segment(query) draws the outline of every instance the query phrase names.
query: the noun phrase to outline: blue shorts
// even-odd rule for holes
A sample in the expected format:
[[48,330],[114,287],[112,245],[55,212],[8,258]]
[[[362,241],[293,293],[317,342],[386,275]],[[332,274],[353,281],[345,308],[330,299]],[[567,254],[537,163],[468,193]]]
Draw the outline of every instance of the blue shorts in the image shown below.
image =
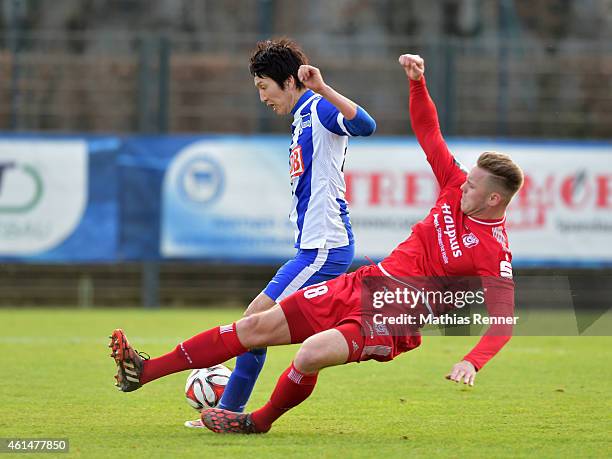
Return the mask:
[[332,249],[299,249],[295,257],[284,264],[269,283],[263,292],[277,303],[301,288],[320,282],[332,279],[346,272],[352,263],[354,256],[354,244]]

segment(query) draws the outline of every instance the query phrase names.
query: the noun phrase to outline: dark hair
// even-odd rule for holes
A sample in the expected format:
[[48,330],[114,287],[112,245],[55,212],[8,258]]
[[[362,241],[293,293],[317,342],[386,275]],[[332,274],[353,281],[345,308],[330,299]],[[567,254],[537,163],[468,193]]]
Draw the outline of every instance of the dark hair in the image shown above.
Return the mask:
[[297,43],[290,39],[286,38],[282,38],[277,40],[267,40],[258,42],[250,58],[250,63],[249,68],[251,75],[261,78],[269,77],[273,80],[283,89],[285,89],[285,83],[290,76],[294,77],[296,88],[300,89],[304,87],[303,83],[299,79],[297,73],[300,66],[308,63],[308,59]]
[[494,181],[506,192],[507,198],[507,203],[516,194],[521,187],[524,179],[522,170],[508,155],[497,152],[485,152],[478,157],[477,166],[485,170],[491,174]]

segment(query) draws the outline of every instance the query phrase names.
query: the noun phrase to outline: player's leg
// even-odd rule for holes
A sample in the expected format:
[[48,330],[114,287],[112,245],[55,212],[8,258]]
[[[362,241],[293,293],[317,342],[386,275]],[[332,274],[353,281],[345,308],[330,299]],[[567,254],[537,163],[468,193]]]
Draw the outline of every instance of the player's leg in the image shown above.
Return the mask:
[[[249,306],[244,315],[248,315],[268,309],[299,289],[313,284],[331,279],[345,272],[352,262],[354,255],[354,245],[332,249],[321,249],[299,250],[296,257],[284,264],[267,286]],[[255,348],[239,356],[219,404],[219,408],[237,412],[243,412],[265,362],[266,354],[266,348]]]
[[338,327],[318,333],[305,340],[292,363],[280,377],[269,401],[261,408],[250,414],[242,414],[232,413],[219,409],[212,409],[202,412],[202,423],[211,430],[218,433],[260,433],[267,432],[271,427],[272,423],[289,410],[300,404],[310,396],[314,389],[319,371],[324,368],[347,363],[353,353],[352,345],[362,348],[364,339],[360,332],[360,325],[354,322],[349,322]]
[[[361,279],[368,268],[362,267],[354,273],[340,276],[323,284],[306,288],[295,293],[280,303],[285,315],[293,343],[303,342],[299,356],[294,364],[284,372],[279,381],[270,402],[256,415],[261,425],[256,428],[251,414],[235,413],[220,409],[205,410],[202,414],[202,420],[206,427],[216,432],[251,433],[266,431],[274,420],[287,410],[303,401],[313,390],[319,368],[355,360],[356,355],[360,356],[364,341],[358,321],[361,309],[361,296],[359,292]],[[285,391],[289,394],[287,399],[282,397]],[[350,333],[346,333],[348,328],[352,329]],[[337,331],[329,331],[335,327]],[[312,331],[306,334],[308,328]]]
[[314,389],[319,371],[324,368],[347,363],[350,355],[349,345],[343,332],[343,328],[351,327],[352,336],[360,333],[360,326],[354,322],[337,328],[324,331],[309,338],[304,342],[292,363],[281,376],[268,402],[261,408],[253,412],[251,416],[256,429],[264,432],[269,430],[273,422],[289,410],[300,404],[310,396]]
[[233,324],[215,327],[199,334],[177,345],[174,350],[160,357],[148,360],[141,357],[130,345],[122,330],[115,330],[111,338],[112,355],[117,365],[117,386],[124,392],[132,391],[151,381],[167,375],[188,369],[207,367],[218,364],[243,353],[249,348],[255,347],[288,344],[291,342],[291,336],[285,315],[279,305],[267,311],[244,318]]
[[[266,354],[266,347],[251,349],[237,357],[235,366],[228,381],[218,406],[229,411],[242,412],[251,394],[257,379],[265,362]],[[250,304],[244,315],[248,316],[268,310],[276,304],[274,300],[265,292],[261,292]]]

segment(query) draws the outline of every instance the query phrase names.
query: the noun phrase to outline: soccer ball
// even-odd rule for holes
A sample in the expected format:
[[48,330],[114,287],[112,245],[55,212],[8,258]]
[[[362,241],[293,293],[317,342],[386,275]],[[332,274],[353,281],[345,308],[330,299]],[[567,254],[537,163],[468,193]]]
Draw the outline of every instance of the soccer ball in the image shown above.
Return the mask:
[[231,374],[231,370],[223,365],[217,365],[212,367],[193,370],[188,377],[185,388],[185,393],[188,404],[198,411],[205,409],[216,407],[220,400]]

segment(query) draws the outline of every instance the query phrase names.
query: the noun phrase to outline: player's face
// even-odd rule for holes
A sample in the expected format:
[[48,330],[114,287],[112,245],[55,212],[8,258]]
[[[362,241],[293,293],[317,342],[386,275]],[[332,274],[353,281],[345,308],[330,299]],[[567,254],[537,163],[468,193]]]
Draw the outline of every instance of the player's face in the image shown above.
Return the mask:
[[284,90],[272,79],[268,77],[262,78],[255,76],[254,79],[254,83],[259,93],[260,100],[274,111],[278,115],[285,115],[289,113],[293,107],[294,96],[290,90]]
[[462,194],[461,203],[461,210],[467,215],[473,215],[487,209],[491,194],[490,185],[488,178],[490,174],[476,165],[469,173],[464,183],[461,187]]

